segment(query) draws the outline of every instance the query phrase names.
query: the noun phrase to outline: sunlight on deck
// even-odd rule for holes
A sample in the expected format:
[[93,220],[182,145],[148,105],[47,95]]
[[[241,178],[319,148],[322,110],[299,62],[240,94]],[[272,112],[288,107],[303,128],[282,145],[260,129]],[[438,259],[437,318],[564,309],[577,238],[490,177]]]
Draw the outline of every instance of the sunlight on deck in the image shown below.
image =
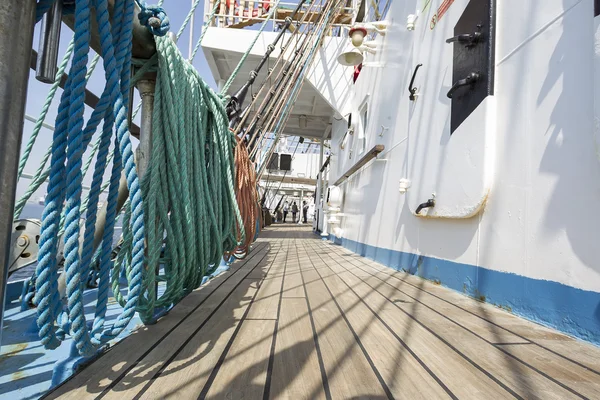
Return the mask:
[[53,392],[47,398],[163,399],[168,398],[261,399],[276,398],[299,399],[467,398],[480,399],[520,398],[535,399],[600,398],[600,349],[563,335],[419,278],[392,270],[320,239],[307,226],[275,225],[265,230],[248,258],[233,264],[231,270],[188,296],[157,324],[137,331]]

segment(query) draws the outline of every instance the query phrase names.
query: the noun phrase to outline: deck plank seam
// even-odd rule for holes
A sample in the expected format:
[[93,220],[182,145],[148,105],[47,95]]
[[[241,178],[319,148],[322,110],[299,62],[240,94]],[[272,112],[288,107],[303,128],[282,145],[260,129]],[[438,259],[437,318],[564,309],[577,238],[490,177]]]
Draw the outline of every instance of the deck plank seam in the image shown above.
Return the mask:
[[[588,399],[588,398],[574,389],[559,381],[530,364],[512,354],[508,351],[499,346],[494,346],[493,343],[449,317],[409,295],[385,281],[371,273],[371,276],[391,286],[391,287],[409,297],[453,323],[469,332],[482,340],[488,344],[493,348],[497,349],[508,356],[519,362],[550,381],[575,395],[580,398],[584,399]],[[385,297],[395,306],[437,337],[440,340],[455,351],[464,358],[475,366],[477,365],[469,359],[458,350],[454,349],[452,345],[448,343],[431,330],[405,311],[395,303],[375,289],[374,289],[384,297]],[[366,282],[340,264],[344,269],[372,288],[370,284]],[[502,386],[507,391],[507,388],[491,375],[488,376]],[[477,368],[487,375],[490,374],[480,367]],[[369,273],[361,268],[356,267],[364,272]],[[513,394],[512,389],[508,389]],[[410,285],[415,287],[415,285]]]
[[263,395],[263,400],[269,400],[271,387],[272,377],[276,346],[278,329],[279,329],[279,321],[281,312],[282,298],[284,287],[285,277],[288,259],[289,255],[290,243],[288,240],[288,245],[286,251],[279,294],[278,304],[277,309],[271,346],[267,368],[266,378],[264,390]]
[[[195,331],[191,333],[184,343],[178,347],[178,348],[161,367],[146,383],[135,396],[134,399],[139,399],[152,385],[157,378],[165,371],[168,366],[187,345],[210,320],[222,306],[242,283],[245,280],[241,279],[232,289],[198,327]],[[269,254],[270,248],[269,248],[259,263],[248,272],[246,276],[253,272]]]
[[[324,393],[327,400],[331,400],[332,398],[327,374],[324,363],[322,352],[319,343],[318,333],[316,327],[309,298],[305,280],[301,269],[300,274],[301,279],[306,303],[310,322],[313,335],[313,341],[315,345],[315,348],[319,365]],[[298,255],[297,244],[295,241],[296,253],[298,261],[301,259]]]
[[[321,280],[332,299],[337,308],[350,331],[354,337],[356,344],[358,345],[371,368],[375,374],[384,391],[386,395],[389,399],[393,399],[394,397],[390,389],[377,368],[374,363],[356,332],[349,321],[345,313],[333,295],[333,294],[326,283],[322,277]],[[313,267],[316,269],[312,260],[309,256],[309,261]],[[450,395],[453,399],[457,400],[456,396]],[[317,274],[321,275],[317,270]],[[304,248],[306,252],[306,248],[304,247]]]
[[[409,275],[406,273],[402,273],[380,264],[374,261],[353,253],[349,250],[345,249],[340,246],[328,245],[332,247],[339,247],[343,249],[343,252],[336,252],[337,254],[350,256],[349,258],[360,260],[363,265],[368,266],[390,277],[394,278],[443,301],[470,314],[512,334],[541,348],[551,353],[595,374],[600,375],[600,370],[596,370],[569,357],[564,355],[541,344],[496,323],[466,309],[429,291],[419,287],[404,279],[396,275],[400,274]],[[391,270],[393,273],[389,273],[385,270]],[[363,260],[370,261],[367,263],[363,261]],[[370,264],[377,264],[375,266]]]
[[[518,399],[522,399],[523,398],[484,368],[482,367],[473,360],[435,332],[402,308],[388,297],[375,288],[370,284],[351,272],[338,262],[332,258],[333,262],[336,262],[339,266],[343,268],[348,272],[352,274],[363,283],[379,294],[401,311],[403,313],[413,320],[452,350],[460,356],[466,361],[493,381],[506,391]],[[396,338],[427,371],[439,384],[442,380],[434,374],[426,365],[398,335],[391,327],[378,316],[347,283],[341,276],[340,279],[377,317]],[[335,275],[340,276],[336,272]],[[418,301],[414,297],[413,300]],[[393,289],[400,290],[395,288]]]
[[[240,330],[259,292],[262,285],[262,280],[259,284],[258,290],[254,293],[250,301],[232,335],[228,341],[210,375],[199,394],[198,399],[205,399],[221,368]],[[277,251],[268,269],[265,274],[266,277],[276,261],[277,257],[283,246],[280,246]]]
[[[259,246],[256,247],[253,255],[244,260],[232,272],[231,269],[225,278],[220,282],[195,306],[158,340],[131,365],[127,368],[106,387],[102,392],[98,394],[97,399],[101,399],[113,388],[153,350],[174,331],[218,290],[223,285],[231,278],[235,275],[257,255],[261,253],[264,249],[268,251],[264,253],[263,259],[268,253],[269,243],[265,242],[259,249]],[[81,374],[81,369],[56,387],[42,396],[39,400],[44,399],[52,395]],[[116,345],[109,348],[109,350],[101,354],[96,360],[106,356],[119,345],[124,345],[128,339],[131,341],[133,336],[129,335]]]

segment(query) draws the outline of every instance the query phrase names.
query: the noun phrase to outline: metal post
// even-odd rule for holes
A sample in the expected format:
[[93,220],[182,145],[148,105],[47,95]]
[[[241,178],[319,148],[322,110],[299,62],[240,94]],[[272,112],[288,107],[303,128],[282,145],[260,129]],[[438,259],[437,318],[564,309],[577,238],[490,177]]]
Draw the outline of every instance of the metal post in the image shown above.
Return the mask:
[[[141,98],[141,104],[140,142],[137,151],[137,170],[140,183],[146,173],[151,159],[152,145],[152,126],[154,99],[156,82],[156,73],[148,73],[144,78],[137,83],[137,87]],[[159,265],[155,266],[149,265],[145,266],[149,272],[154,269],[157,276],[159,273]],[[155,296],[158,297],[158,280],[156,280],[155,287]],[[147,257],[148,247],[146,240],[145,245],[145,253]],[[151,216],[146,217],[151,218]]]
[[[188,51],[188,59],[191,62],[193,52],[194,44],[194,27],[195,11],[191,16],[189,24],[190,28],[189,42]],[[193,8],[195,0],[191,0],[192,8]]]
[[141,109],[140,142],[137,150],[138,156],[137,162],[138,170],[138,176],[141,181],[148,167],[150,161],[152,145],[152,121],[155,85],[156,83],[155,78],[148,76],[138,82],[137,85],[140,95],[142,104]]
[[9,261],[13,222],[13,214],[16,191],[18,166],[24,123],[24,119],[31,52],[35,19],[36,0],[1,0],[0,5],[0,37],[4,39],[0,41],[0,222],[0,343]]
[[53,6],[44,16],[41,22],[41,29],[36,70],[36,79],[45,83],[54,83],[58,68],[57,65],[59,49],[60,36],[62,21],[62,1],[55,1]]
[[[315,196],[315,220],[313,223],[313,225],[317,231],[320,231],[320,225],[319,227],[320,218],[322,211],[321,197],[322,193],[322,180],[323,172],[318,171],[317,184]],[[324,139],[322,139],[320,145],[319,163],[318,165],[320,169],[323,164],[324,150]]]
[[298,207],[299,207],[299,215],[298,224],[302,224],[303,212],[303,206],[304,192],[304,188],[302,188]]

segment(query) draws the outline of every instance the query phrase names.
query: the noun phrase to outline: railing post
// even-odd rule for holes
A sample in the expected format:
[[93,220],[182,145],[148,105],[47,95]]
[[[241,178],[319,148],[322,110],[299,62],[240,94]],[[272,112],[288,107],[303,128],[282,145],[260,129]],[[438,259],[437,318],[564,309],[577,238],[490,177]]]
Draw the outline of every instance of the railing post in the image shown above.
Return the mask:
[[[189,24],[190,30],[189,38],[188,51],[188,61],[189,59],[191,64],[191,60],[194,46],[194,28],[195,16],[195,12],[194,12],[191,17]],[[191,0],[192,8],[194,4],[194,0]],[[212,5],[212,0],[211,3]]]
[[0,41],[0,261],[0,343],[8,273],[13,220],[13,212],[16,194],[17,176],[23,130],[32,43],[35,20],[36,0],[1,0],[0,5],[0,37],[4,39]]
[[152,143],[152,118],[153,114],[154,98],[156,79],[156,74],[152,73],[153,77],[149,76],[145,77],[138,82],[137,86],[141,99],[142,104],[141,109],[140,142],[137,151],[137,168],[138,176],[141,182],[150,162]]
[[[317,175],[318,173],[315,195],[315,219],[313,223],[315,230],[320,231],[320,220],[319,220],[322,210],[319,210],[322,208],[321,201],[322,190],[323,172],[318,170]],[[319,160],[318,169],[323,165],[324,151],[324,137],[321,141],[320,146]]]
[[[148,169],[150,163],[152,152],[152,125],[156,79],[156,73],[148,73],[144,78],[137,82],[137,86],[141,99],[140,143],[137,149],[137,172],[141,184]],[[146,265],[147,271],[155,271],[157,276],[159,272],[159,264],[155,265]],[[147,260],[148,258],[148,243],[146,239],[144,247]],[[155,296],[158,297],[158,280],[155,281]],[[147,218],[153,218],[153,216],[148,215]],[[171,36],[174,41],[175,39]]]

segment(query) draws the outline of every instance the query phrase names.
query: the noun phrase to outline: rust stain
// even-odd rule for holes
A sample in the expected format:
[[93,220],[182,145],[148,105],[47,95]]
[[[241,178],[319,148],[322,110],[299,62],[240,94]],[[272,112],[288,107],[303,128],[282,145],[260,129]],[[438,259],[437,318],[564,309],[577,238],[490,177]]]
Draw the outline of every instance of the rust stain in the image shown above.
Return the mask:
[[487,189],[485,193],[483,193],[481,198],[477,204],[471,208],[468,212],[463,215],[444,215],[416,214],[413,210],[412,213],[413,215],[420,218],[427,219],[468,219],[472,218],[476,216],[484,210],[489,198],[490,193],[490,189]]
[[11,379],[12,381],[16,381],[24,378],[27,376],[25,372],[23,371],[18,371],[11,374]]
[[501,309],[510,313],[512,313],[512,307],[508,306],[509,305],[494,304],[496,307]]
[[1,363],[7,360],[10,360],[10,358],[26,349],[28,345],[28,343],[24,342],[26,343],[20,343],[13,345],[9,345],[4,348],[5,351],[0,355],[0,363]]

